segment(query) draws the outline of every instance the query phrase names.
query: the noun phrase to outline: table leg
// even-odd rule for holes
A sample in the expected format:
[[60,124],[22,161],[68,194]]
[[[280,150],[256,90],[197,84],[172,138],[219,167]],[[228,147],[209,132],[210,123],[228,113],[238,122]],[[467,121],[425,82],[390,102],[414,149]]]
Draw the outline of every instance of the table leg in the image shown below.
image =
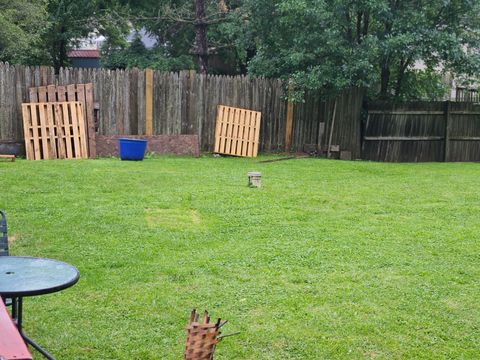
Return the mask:
[[17,327],[20,331],[22,326],[21,321],[21,317],[19,321],[18,311],[19,303],[19,299],[15,297],[13,297],[12,300],[12,318],[16,324]]
[[49,360],[55,360],[55,358],[44,349],[27,336],[23,331],[22,326],[23,328],[23,300],[22,296],[17,298],[12,298],[12,318],[16,324],[18,330],[25,342],[30,345],[39,352],[46,358]]
[[46,359],[51,360],[55,360],[55,358],[39,345],[36,343],[25,334],[21,331],[20,332],[21,334],[26,343],[30,345],[43,355]]

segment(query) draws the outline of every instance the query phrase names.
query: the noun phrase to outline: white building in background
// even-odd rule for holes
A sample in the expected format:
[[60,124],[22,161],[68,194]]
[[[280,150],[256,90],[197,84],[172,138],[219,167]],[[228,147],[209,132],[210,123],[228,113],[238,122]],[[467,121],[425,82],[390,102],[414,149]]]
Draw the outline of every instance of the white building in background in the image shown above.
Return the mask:
[[[467,101],[480,102],[480,78],[474,79],[469,79],[461,77],[456,77],[450,72],[444,72],[442,67],[438,66],[435,70],[442,75],[443,82],[450,91],[445,95],[443,100],[460,101]],[[426,66],[422,60],[417,60],[414,65],[413,68],[417,70],[425,70]]]
[[[101,67],[101,55],[100,50],[106,41],[105,37],[95,32],[91,32],[87,38],[78,39],[76,47],[68,53],[68,57],[72,62],[73,67],[92,68],[96,68]],[[154,37],[148,34],[144,28],[138,30],[132,29],[126,38],[126,41],[130,43],[138,36],[139,36],[143,44],[147,49],[151,49],[156,45],[157,41]]]

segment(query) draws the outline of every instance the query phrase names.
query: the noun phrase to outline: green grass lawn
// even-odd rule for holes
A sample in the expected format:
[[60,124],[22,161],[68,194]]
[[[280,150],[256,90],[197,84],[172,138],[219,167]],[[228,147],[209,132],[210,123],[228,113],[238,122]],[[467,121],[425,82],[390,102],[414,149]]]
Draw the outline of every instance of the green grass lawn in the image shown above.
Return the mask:
[[[437,359],[478,358],[480,349],[480,164],[389,164],[306,159],[260,164],[257,159],[203,157],[199,159],[161,157],[138,162],[123,162],[114,159],[77,161],[0,162],[0,207],[8,214],[11,254],[56,258],[76,265],[82,274],[78,285],[59,293],[25,299],[25,330],[60,359],[180,359],[183,353],[186,321],[192,308],[208,309],[212,316],[230,320],[223,333],[238,331],[242,334],[224,340],[217,349],[218,359]],[[247,188],[247,172],[253,170],[262,171],[262,189]]]

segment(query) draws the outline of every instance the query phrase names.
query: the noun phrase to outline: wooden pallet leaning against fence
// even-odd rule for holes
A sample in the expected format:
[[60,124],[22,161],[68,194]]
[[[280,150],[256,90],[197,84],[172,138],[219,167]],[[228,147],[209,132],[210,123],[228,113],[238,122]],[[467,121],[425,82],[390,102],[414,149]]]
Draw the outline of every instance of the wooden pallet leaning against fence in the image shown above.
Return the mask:
[[28,160],[53,159],[84,159],[88,158],[88,149],[86,133],[86,126],[83,102],[74,102],[23,103],[22,107],[24,131],[26,154]]
[[250,110],[219,105],[217,108],[217,114],[215,136],[215,142],[214,153],[247,157],[256,157],[258,152],[261,112],[254,111]]
[[54,102],[77,101],[83,102],[84,108],[84,112],[87,124],[88,150],[89,158],[96,158],[96,138],[94,110],[95,106],[93,92],[93,83],[87,83],[85,84],[57,85],[52,85],[36,87],[31,87],[29,90],[29,97],[30,103],[47,102]]

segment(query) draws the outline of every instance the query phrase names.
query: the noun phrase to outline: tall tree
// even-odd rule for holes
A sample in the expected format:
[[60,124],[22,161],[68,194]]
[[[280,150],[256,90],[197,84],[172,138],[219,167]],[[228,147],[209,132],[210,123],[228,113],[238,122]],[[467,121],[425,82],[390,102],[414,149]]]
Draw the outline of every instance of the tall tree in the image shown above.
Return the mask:
[[30,1],[24,0],[0,0],[0,61],[8,61],[14,63],[34,64],[45,55],[42,52],[40,43],[41,35],[47,26],[47,15],[45,2],[41,0],[34,0]]
[[44,43],[48,50],[53,65],[56,70],[68,64],[68,51],[77,44],[80,39],[88,37],[92,33],[104,35],[111,41],[121,41],[122,37],[128,29],[127,20],[122,13],[124,9],[118,2],[114,1],[90,0],[48,0],[49,27],[44,35]]
[[194,52],[197,57],[198,61],[198,68],[200,73],[205,74],[207,73],[208,61],[208,54],[207,31],[208,23],[205,19],[206,16],[205,11],[205,0],[195,0],[195,19],[194,23],[195,29],[195,39]]
[[[250,71],[258,75],[293,77],[300,88],[321,88],[327,91],[335,91],[352,86],[364,86],[376,90],[379,97],[397,97],[408,96],[409,89],[418,72],[413,65],[422,60],[430,70],[436,67],[457,72],[471,73],[479,69],[478,54],[471,45],[479,41],[479,2],[471,0],[453,0],[437,2],[426,0],[297,0],[249,0],[249,7],[257,38],[258,51],[250,66]],[[434,70],[422,73],[434,79]]]
[[155,3],[149,0],[137,2],[130,2],[133,15],[131,19],[133,24],[136,28],[145,28],[151,34],[157,37],[157,48],[162,50],[165,57],[176,58],[189,54],[197,61],[197,68],[200,73],[206,73],[209,69],[209,59],[213,55],[221,53],[223,58],[238,63],[244,60],[243,54],[238,50],[242,48],[241,42],[245,35],[242,27],[240,11],[243,1],[239,0],[164,0]]

